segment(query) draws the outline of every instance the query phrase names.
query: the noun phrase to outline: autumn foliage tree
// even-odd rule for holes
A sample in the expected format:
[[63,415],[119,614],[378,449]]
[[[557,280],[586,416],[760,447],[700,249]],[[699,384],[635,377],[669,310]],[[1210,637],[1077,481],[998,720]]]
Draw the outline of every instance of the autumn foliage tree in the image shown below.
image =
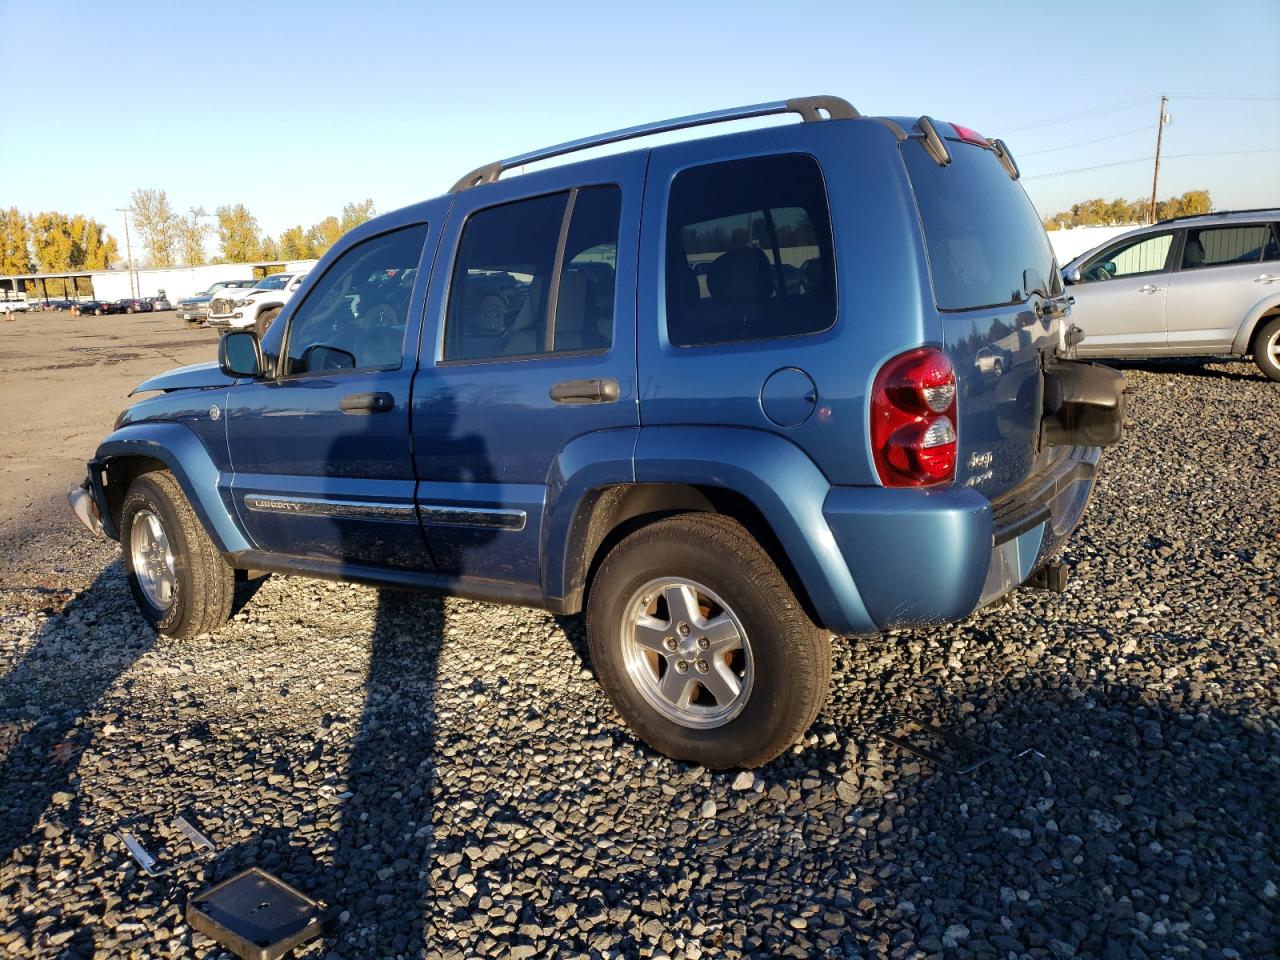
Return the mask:
[[[1070,209],[1053,215],[1044,220],[1046,229],[1053,230],[1083,226],[1110,225],[1145,223],[1150,219],[1150,200],[1129,201],[1122,199],[1116,199],[1108,202],[1100,197],[1072,205]],[[1157,203],[1156,210],[1156,220],[1162,220],[1175,217],[1210,213],[1212,206],[1209,190],[1193,190]]]
[[32,262],[30,248],[30,232],[27,218],[14,206],[0,213],[0,273],[10,274],[31,272]]
[[180,218],[171,207],[165,191],[153,189],[138,189],[133,192],[129,209],[132,220],[139,234],[139,241],[147,252],[150,265],[157,267],[174,266],[180,230]]
[[216,211],[218,236],[220,244],[221,258],[224,262],[236,263],[253,262],[261,259],[262,249],[262,239],[257,220],[242,203],[219,206]]

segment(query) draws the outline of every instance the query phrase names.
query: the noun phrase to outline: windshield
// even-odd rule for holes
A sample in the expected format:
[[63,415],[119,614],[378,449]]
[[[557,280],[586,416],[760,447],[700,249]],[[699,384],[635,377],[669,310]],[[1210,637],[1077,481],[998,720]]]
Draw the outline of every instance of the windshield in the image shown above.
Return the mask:
[[264,289],[268,290],[279,289],[283,289],[288,283],[290,276],[282,274],[276,274],[262,278],[255,286],[256,289]]
[[925,235],[936,304],[940,310],[958,310],[1023,302],[1037,287],[1044,296],[1060,293],[1055,259],[1039,217],[1021,185],[1010,177],[991,150],[953,139],[946,140],[953,162],[941,167],[929,156],[920,140],[909,140],[901,146],[911,179]]

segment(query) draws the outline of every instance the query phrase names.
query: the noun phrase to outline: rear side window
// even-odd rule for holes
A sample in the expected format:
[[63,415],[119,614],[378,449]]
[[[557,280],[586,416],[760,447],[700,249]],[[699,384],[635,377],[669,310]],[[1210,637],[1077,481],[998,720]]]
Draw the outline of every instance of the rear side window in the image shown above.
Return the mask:
[[1010,178],[991,150],[949,138],[952,163],[941,167],[929,156],[920,140],[910,140],[902,144],[903,155],[912,184],[924,231],[936,303],[940,310],[956,310],[1020,303],[1037,288],[1043,294],[1057,294],[1060,288],[1054,257],[1039,217],[1020,184]]
[[1194,269],[1204,267],[1244,263],[1256,263],[1263,259],[1265,249],[1272,243],[1271,229],[1268,224],[1243,226],[1196,229],[1188,229],[1183,251],[1182,269]]
[[580,189],[519,201],[477,211],[465,223],[453,272],[446,323],[445,360],[466,360],[529,357],[559,353],[606,350],[611,346],[621,193],[616,185]]
[[780,155],[712,164],[684,170],[673,179],[668,206],[666,303],[668,337],[673,345],[684,346],[806,335],[830,328],[836,320],[836,294],[832,235],[824,182],[817,161],[806,155]]

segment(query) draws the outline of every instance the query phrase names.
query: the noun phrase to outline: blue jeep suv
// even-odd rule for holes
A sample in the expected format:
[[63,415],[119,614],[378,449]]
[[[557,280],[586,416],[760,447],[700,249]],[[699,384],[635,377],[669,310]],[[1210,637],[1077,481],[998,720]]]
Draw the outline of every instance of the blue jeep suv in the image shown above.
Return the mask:
[[[1064,298],[1054,257],[1007,148],[962,126],[921,118],[864,117],[838,97],[810,97],[687,117],[605,134],[492,163],[467,175],[446,195],[378,218],[353,230],[329,251],[265,335],[233,331],[220,340],[219,359],[150,378],[97,451],[71,502],[89,528],[120,540],[132,590],[143,614],[162,635],[189,636],[217,629],[229,616],[237,570],[311,575],[585,614],[593,669],[627,724],[658,751],[713,767],[759,765],[800,737],[825,702],[832,636],[953,622],[1038,576],[1081,518],[1103,446],[1119,437],[1124,402],[1119,374],[1071,360]],[[502,178],[513,167],[637,136],[786,112],[803,122],[641,149]]]

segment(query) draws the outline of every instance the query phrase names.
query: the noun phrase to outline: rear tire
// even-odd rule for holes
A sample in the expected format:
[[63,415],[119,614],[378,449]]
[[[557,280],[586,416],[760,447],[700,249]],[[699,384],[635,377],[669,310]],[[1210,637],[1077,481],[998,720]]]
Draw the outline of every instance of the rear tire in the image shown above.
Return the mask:
[[1264,375],[1273,381],[1280,382],[1280,316],[1275,316],[1261,327],[1255,336],[1252,351],[1253,359]]
[[655,522],[627,536],[610,551],[591,584],[587,613],[587,639],[599,681],[628,726],[651,747],[668,756],[713,768],[752,767],[768,762],[792,745],[812,723],[827,697],[831,666],[830,635],[812,623],[776,565],[745,529],[731,518],[712,514],[686,514]]
[[173,475],[165,470],[142,474],[130,485],[122,506],[120,526],[121,542],[130,589],[142,615],[165,637],[190,638],[216,629],[226,623],[231,614],[236,572],[221,555],[199,521]]
[[260,313],[255,322],[255,331],[260,341],[261,340],[279,313],[281,308],[271,308]]

